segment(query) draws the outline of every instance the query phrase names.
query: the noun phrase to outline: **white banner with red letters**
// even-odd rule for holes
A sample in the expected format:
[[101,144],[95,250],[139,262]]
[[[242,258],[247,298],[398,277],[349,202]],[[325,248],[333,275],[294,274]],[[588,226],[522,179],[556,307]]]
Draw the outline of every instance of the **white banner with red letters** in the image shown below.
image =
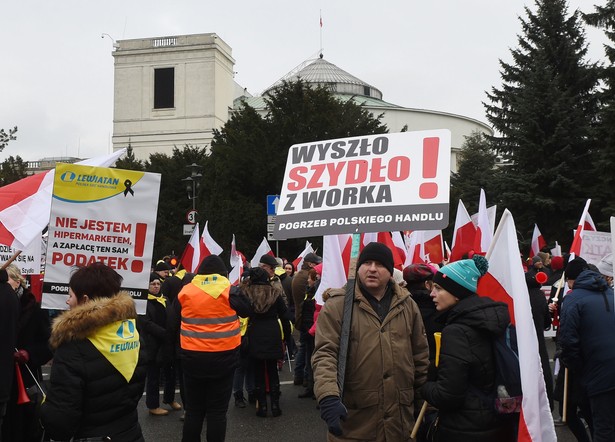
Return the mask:
[[450,130],[436,130],[362,136],[298,144],[290,146],[273,236],[277,240],[292,238],[349,233],[415,230],[442,230],[448,225],[451,139]]
[[144,313],[147,297],[160,185],[160,174],[98,167],[59,164],[56,168],[48,236],[42,307],[53,309],[67,309],[68,284],[72,271],[77,267],[86,266],[96,261],[101,262],[116,270],[123,278],[122,289],[128,291],[135,300],[139,313]]

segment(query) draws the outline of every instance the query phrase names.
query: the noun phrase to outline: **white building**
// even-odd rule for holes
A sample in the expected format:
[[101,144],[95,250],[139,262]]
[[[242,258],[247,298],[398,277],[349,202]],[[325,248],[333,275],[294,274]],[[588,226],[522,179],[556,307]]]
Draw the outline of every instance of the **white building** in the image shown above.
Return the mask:
[[383,121],[392,132],[447,128],[452,132],[452,150],[451,167],[454,172],[457,168],[457,156],[466,136],[475,131],[493,135],[492,129],[484,123],[468,117],[432,110],[406,108],[382,100],[382,92],[322,58],[307,61],[258,96],[252,96],[233,80],[234,60],[229,46],[215,34],[200,34],[118,41],[118,47],[113,53],[115,60],[114,115],[113,149],[125,148],[130,141],[137,158],[147,159],[152,152],[170,153],[174,146],[181,147],[186,144],[209,146],[214,130],[223,126],[232,110],[244,103],[264,112],[264,95],[272,92],[281,81],[300,78],[307,83],[327,87],[339,100],[352,100],[365,107],[375,116],[384,113]]

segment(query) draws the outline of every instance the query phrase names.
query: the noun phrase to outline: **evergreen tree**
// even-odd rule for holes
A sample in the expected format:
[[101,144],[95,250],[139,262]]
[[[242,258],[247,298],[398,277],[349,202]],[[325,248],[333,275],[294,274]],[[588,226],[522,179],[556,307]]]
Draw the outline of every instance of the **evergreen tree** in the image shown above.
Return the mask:
[[114,167],[120,169],[140,171],[144,171],[144,165],[141,160],[137,160],[134,154],[134,151],[132,147],[130,142],[128,143],[126,154],[124,157],[117,160]]
[[[183,224],[187,223],[186,214],[192,207],[192,202],[187,198],[186,185],[182,180],[190,175],[189,165],[194,164],[204,166],[206,154],[206,149],[190,145],[186,145],[181,149],[175,146],[171,156],[161,153],[151,154],[144,166],[146,171],[161,174],[160,194],[158,204],[157,218],[153,257],[154,262],[166,255],[175,254],[181,254],[190,238],[183,235]],[[202,195],[198,193],[195,205],[199,213],[199,222],[204,216],[204,208]],[[201,189],[204,183],[200,181]]]
[[615,201],[613,197],[613,190],[615,186],[615,137],[615,7],[615,0],[608,0],[604,6],[595,6],[595,12],[583,15],[586,22],[590,25],[603,28],[605,34],[612,44],[604,44],[605,53],[609,63],[601,69],[601,79],[604,85],[599,93],[600,106],[598,122],[596,133],[598,151],[595,174],[599,177],[594,194],[595,198],[592,202],[591,213],[600,213],[600,217],[596,220],[599,230],[609,230],[609,217],[615,214]]
[[[300,80],[281,84],[271,95],[265,98],[266,105],[263,115],[246,104],[235,112],[221,130],[215,132],[211,147],[211,156],[207,158],[204,179],[207,183],[207,212],[215,214],[216,224],[210,223],[210,231],[214,237],[230,241],[232,234],[236,235],[238,248],[249,258],[266,235],[266,195],[279,194],[282,185],[289,147],[297,143],[387,132],[387,127],[380,122],[381,116],[375,118],[364,108],[349,100],[344,102],[335,98],[328,89],[320,87],[314,88]],[[280,242],[280,255],[294,259],[304,246],[306,238]],[[322,238],[308,238],[318,247]]]
[[27,175],[27,163],[19,156],[16,157],[10,156],[2,162],[0,166],[0,186],[10,184],[26,177]]
[[597,67],[585,61],[587,47],[577,10],[569,16],[565,0],[537,0],[535,13],[526,8],[527,19],[520,18],[523,33],[518,38],[518,48],[511,50],[513,63],[500,62],[503,84],[501,88],[494,88],[487,94],[489,103],[485,105],[488,119],[497,131],[492,140],[495,149],[509,165],[503,169],[499,199],[514,215],[518,229],[529,235],[534,222],[539,223],[546,240],[569,244],[571,240],[570,229],[576,226],[586,199],[591,196],[595,161],[593,153],[592,125],[595,121],[597,106],[595,91],[597,83]]
[[2,128],[0,128],[0,151],[1,151],[8,145],[9,141],[16,140],[16,134],[18,130],[17,126],[14,127],[7,132]]

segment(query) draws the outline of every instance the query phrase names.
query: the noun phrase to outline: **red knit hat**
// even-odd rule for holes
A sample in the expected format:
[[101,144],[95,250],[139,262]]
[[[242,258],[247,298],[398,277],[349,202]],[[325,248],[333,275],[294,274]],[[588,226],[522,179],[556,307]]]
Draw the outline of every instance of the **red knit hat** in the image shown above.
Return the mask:
[[563,269],[564,265],[564,262],[563,257],[559,256],[554,256],[551,261],[550,265],[552,270],[555,271]]

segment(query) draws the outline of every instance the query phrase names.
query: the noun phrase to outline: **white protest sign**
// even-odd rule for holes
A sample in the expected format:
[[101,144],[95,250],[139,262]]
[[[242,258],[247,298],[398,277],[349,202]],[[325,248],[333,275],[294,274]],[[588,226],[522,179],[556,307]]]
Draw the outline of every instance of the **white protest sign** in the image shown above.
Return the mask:
[[122,289],[127,291],[136,300],[138,313],[144,313],[146,306],[160,184],[160,174],[78,165],[58,164],[56,169],[48,237],[42,308],[66,309],[65,301],[68,295],[68,281],[75,266],[86,266],[96,261],[101,262],[116,270],[123,278]]
[[[20,270],[22,275],[41,274],[41,240],[35,240],[24,250],[17,256],[13,262]],[[17,249],[4,245],[0,245],[0,263],[6,263],[17,251]]]
[[351,233],[412,230],[441,230],[447,226],[449,215],[450,163],[451,140],[450,130],[437,130],[363,136],[297,144],[290,146],[273,235],[275,239]]
[[604,256],[612,252],[611,232],[586,231],[582,231],[582,238],[580,256],[591,264],[597,265]]

